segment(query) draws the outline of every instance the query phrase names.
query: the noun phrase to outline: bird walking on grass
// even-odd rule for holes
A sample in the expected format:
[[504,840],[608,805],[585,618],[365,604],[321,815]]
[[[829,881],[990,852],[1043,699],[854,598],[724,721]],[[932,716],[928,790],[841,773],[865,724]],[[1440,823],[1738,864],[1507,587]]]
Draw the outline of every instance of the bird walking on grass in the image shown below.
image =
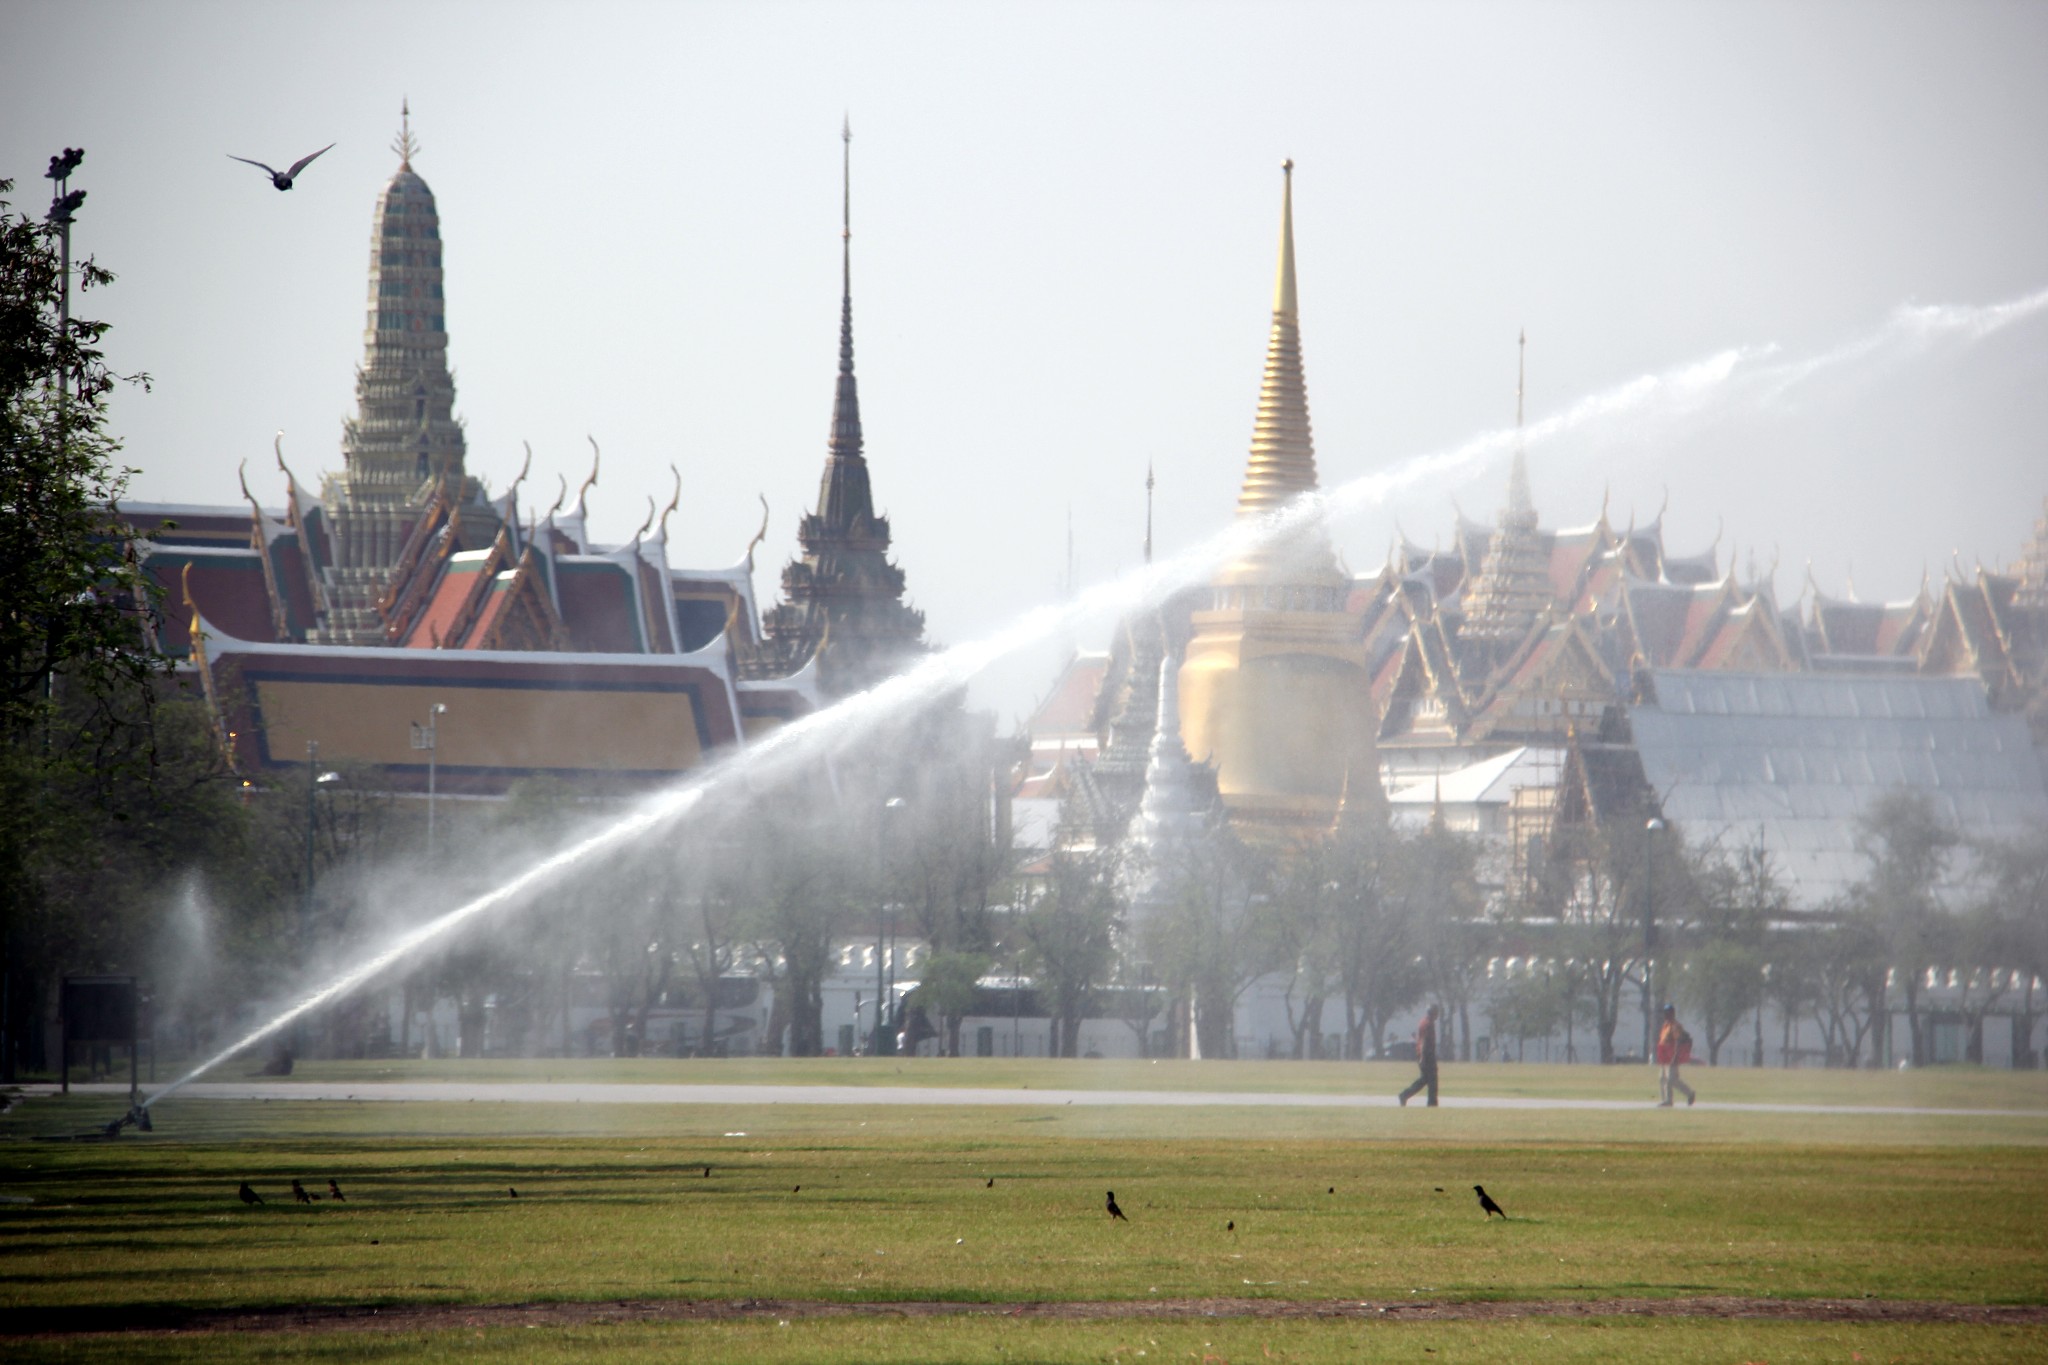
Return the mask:
[[520,1197],[516,1189],[512,1187],[508,1187],[508,1196],[511,1198],[516,1199]]
[[346,1202],[346,1197],[339,1188],[337,1182],[330,1178],[327,1183],[330,1194],[332,1198],[339,1202]]
[[304,1188],[299,1180],[293,1179],[291,1183],[292,1191],[296,1202],[303,1204],[309,1204],[314,1202],[314,1198]]
[[1486,1192],[1482,1186],[1476,1184],[1473,1188],[1476,1194],[1484,1216],[1489,1218],[1497,1213],[1504,1221],[1508,1218],[1504,1211]]
[[296,161],[286,170],[281,172],[262,162],[229,154],[230,158],[259,168],[268,174],[274,187],[280,191],[288,191],[293,188],[294,181],[308,164],[336,144],[331,144]]
[[1119,1206],[1112,1191],[1107,1191],[1106,1196],[1106,1211],[1113,1221],[1129,1221]]
[[238,1196],[245,1205],[262,1205],[265,1201],[252,1188],[247,1182],[242,1182],[239,1187]]

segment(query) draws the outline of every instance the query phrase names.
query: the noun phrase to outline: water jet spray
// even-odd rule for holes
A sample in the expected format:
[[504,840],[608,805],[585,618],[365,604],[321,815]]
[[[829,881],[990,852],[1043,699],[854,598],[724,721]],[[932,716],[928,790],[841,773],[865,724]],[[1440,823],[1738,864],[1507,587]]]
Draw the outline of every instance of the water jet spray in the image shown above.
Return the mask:
[[408,957],[487,915],[512,910],[567,872],[687,819],[707,797],[820,760],[835,746],[870,733],[886,720],[959,688],[990,665],[1089,620],[1133,611],[1211,577],[1220,566],[1250,552],[1277,544],[1317,523],[1356,514],[1426,481],[1442,479],[1508,454],[1519,439],[1527,449],[1605,424],[1688,419],[1710,408],[1765,404],[1827,372],[1884,359],[1910,359],[1943,340],[1971,344],[2048,310],[2048,289],[1976,309],[1958,306],[1901,308],[1881,326],[1825,353],[1800,359],[1781,359],[1775,347],[1733,349],[1603,390],[1526,427],[1491,430],[1439,452],[1419,455],[1325,491],[1309,492],[1268,513],[1240,519],[1183,552],[1082,591],[1066,602],[1038,607],[995,635],[929,655],[906,672],[734,750],[673,787],[653,794],[603,828],[528,866],[501,885],[398,937],[149,1096],[126,1119],[142,1124],[150,1107],[229,1059],[285,1030],[310,1013],[346,996]]

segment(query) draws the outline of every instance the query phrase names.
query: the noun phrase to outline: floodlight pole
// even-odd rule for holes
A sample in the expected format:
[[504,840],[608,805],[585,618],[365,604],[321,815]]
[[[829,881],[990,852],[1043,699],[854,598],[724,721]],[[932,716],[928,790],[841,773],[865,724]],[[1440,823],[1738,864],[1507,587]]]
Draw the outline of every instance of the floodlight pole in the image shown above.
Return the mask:
[[1665,820],[1654,816],[1645,821],[1643,918],[1644,948],[1641,988],[1641,1003],[1643,1026],[1643,1053],[1646,1063],[1654,1064],[1652,993],[1652,964],[1655,947],[1655,926],[1653,892],[1654,882],[1654,836],[1666,828]]

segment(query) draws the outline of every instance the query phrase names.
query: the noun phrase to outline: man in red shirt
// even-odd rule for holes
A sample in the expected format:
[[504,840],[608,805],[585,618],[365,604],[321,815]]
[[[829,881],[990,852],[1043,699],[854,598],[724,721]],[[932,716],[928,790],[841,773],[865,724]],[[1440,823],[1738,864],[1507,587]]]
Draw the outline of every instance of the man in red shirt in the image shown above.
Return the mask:
[[1416,1053],[1420,1071],[1418,1078],[1399,1094],[1399,1103],[1404,1107],[1413,1096],[1426,1088],[1428,1093],[1427,1107],[1438,1107],[1438,1067],[1436,1037],[1436,1023],[1439,1016],[1439,1006],[1431,1004],[1418,1026],[1415,1037]]

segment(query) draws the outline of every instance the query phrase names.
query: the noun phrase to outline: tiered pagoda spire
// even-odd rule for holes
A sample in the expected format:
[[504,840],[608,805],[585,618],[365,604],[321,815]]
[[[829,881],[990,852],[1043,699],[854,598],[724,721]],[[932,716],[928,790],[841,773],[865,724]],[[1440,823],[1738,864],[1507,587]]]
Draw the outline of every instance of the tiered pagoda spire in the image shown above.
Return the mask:
[[1516,403],[1516,442],[1511,465],[1507,505],[1499,515],[1484,562],[1463,595],[1465,615],[1459,639],[1488,645],[1521,640],[1550,606],[1552,597],[1547,558],[1537,531],[1539,523],[1532,499],[1523,440],[1526,337],[1524,332],[1519,339]]
[[1213,819],[1217,802],[1213,778],[1191,758],[1181,737],[1178,677],[1180,661],[1168,652],[1157,665],[1156,712],[1140,804],[1131,821],[1129,836],[1140,854],[1140,867],[1132,898],[1134,913],[1141,913],[1165,899],[1172,880],[1183,869],[1188,851],[1201,842]]
[[[1355,622],[1345,611],[1350,585],[1321,524],[1294,528],[1285,540],[1259,544],[1222,569],[1209,585],[1207,607],[1194,612],[1178,687],[1183,699],[1181,735],[1192,754],[1213,767],[1222,801],[1240,830],[1259,826],[1283,838],[1329,824],[1350,764],[1369,761],[1372,745],[1370,702]],[[1240,519],[1261,519],[1318,487],[1301,355],[1291,195],[1293,162],[1284,162],[1283,211],[1274,305],[1255,426],[1239,502]]]
[[[1293,161],[1283,162],[1283,210],[1272,316],[1252,442],[1238,504],[1239,519],[1256,518],[1278,511],[1299,496],[1316,491],[1318,482],[1301,347],[1291,195]],[[1288,543],[1262,546],[1227,568],[1222,582],[1269,584],[1337,583],[1344,577],[1320,525],[1297,533]]]
[[448,365],[441,236],[435,195],[410,165],[420,146],[409,130],[409,102],[402,105],[402,128],[393,145],[401,164],[377,200],[371,245],[364,361],[356,373],[357,415],[344,424],[342,472],[326,476],[322,502],[332,520],[335,562],[330,571],[328,616],[308,637],[318,643],[375,644],[387,641],[381,607],[417,524],[437,498],[462,509],[464,543],[489,544],[498,520],[466,472],[464,430],[453,414],[454,384]]
[[850,126],[843,128],[842,305],[838,367],[828,449],[816,512],[804,515],[798,532],[802,555],[786,566],[782,576],[783,600],[764,617],[765,642],[750,671],[769,673],[789,672],[817,656],[822,691],[834,697],[861,691],[899,671],[924,649],[922,614],[903,603],[904,572],[888,559],[889,519],[875,514],[864,450],[854,360],[850,270]]

